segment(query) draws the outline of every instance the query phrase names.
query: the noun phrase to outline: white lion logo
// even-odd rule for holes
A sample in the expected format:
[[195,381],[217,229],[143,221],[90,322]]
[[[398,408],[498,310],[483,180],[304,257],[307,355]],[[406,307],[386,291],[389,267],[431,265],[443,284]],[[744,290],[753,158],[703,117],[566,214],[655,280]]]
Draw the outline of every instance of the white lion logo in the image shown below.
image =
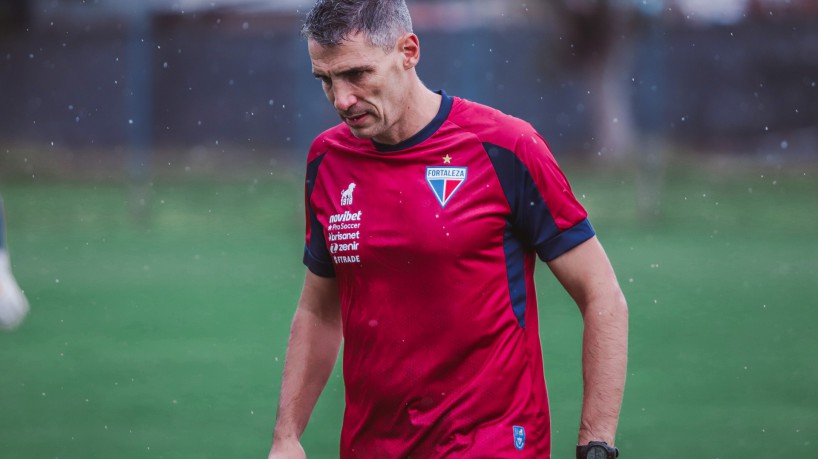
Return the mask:
[[344,206],[351,205],[353,201],[353,192],[356,186],[356,183],[350,183],[346,190],[342,191],[341,196],[341,205]]

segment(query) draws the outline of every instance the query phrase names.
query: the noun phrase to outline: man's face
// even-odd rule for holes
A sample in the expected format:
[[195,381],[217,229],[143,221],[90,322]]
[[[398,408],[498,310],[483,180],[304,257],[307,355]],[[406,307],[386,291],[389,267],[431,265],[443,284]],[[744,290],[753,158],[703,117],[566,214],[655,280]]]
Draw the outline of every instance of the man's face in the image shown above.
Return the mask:
[[363,34],[359,33],[336,46],[324,47],[310,39],[308,45],[314,75],[321,81],[325,94],[336,110],[344,123],[348,125],[353,135],[360,138],[370,138],[383,143],[396,143],[402,139],[396,137],[396,125],[402,120],[408,88],[407,74],[403,59],[404,55],[395,49],[388,53],[381,48],[371,45]]

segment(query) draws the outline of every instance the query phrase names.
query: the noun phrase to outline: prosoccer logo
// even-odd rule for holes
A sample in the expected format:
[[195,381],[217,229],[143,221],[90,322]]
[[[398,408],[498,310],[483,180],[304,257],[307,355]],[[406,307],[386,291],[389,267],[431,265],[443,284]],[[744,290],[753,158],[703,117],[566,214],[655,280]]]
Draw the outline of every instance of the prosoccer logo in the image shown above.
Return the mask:
[[435,167],[427,167],[426,172],[426,179],[439,203],[444,207],[455,193],[462,185],[465,181],[467,177],[467,167],[454,167],[439,166]]

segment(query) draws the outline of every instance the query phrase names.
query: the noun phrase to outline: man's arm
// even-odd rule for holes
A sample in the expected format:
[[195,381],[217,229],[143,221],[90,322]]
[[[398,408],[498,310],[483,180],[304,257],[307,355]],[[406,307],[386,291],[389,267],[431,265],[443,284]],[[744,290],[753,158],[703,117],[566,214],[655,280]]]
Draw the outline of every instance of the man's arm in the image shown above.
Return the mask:
[[337,358],[342,339],[342,326],[339,296],[336,279],[317,276],[308,270],[306,276],[300,300],[293,320],[283,373],[277,417],[269,459],[306,457],[299,441],[317,401],[329,378]]
[[626,376],[627,358],[628,314],[627,304],[616,279],[613,269],[599,241],[594,237],[548,263],[552,271],[578,305],[584,320],[582,355],[584,390],[578,444],[583,445],[591,441],[603,441],[613,446],[621,407]]

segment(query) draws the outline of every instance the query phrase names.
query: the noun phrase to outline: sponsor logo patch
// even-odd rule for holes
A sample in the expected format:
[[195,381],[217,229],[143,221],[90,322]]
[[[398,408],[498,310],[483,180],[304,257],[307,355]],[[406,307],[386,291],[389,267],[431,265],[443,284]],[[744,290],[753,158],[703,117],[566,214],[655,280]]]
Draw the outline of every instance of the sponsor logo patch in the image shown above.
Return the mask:
[[347,206],[352,205],[353,201],[353,193],[356,187],[356,183],[350,183],[347,189],[343,190],[341,194],[341,206]]
[[465,181],[467,177],[467,167],[431,166],[426,168],[426,179],[439,203],[444,207],[455,193],[462,185]]

